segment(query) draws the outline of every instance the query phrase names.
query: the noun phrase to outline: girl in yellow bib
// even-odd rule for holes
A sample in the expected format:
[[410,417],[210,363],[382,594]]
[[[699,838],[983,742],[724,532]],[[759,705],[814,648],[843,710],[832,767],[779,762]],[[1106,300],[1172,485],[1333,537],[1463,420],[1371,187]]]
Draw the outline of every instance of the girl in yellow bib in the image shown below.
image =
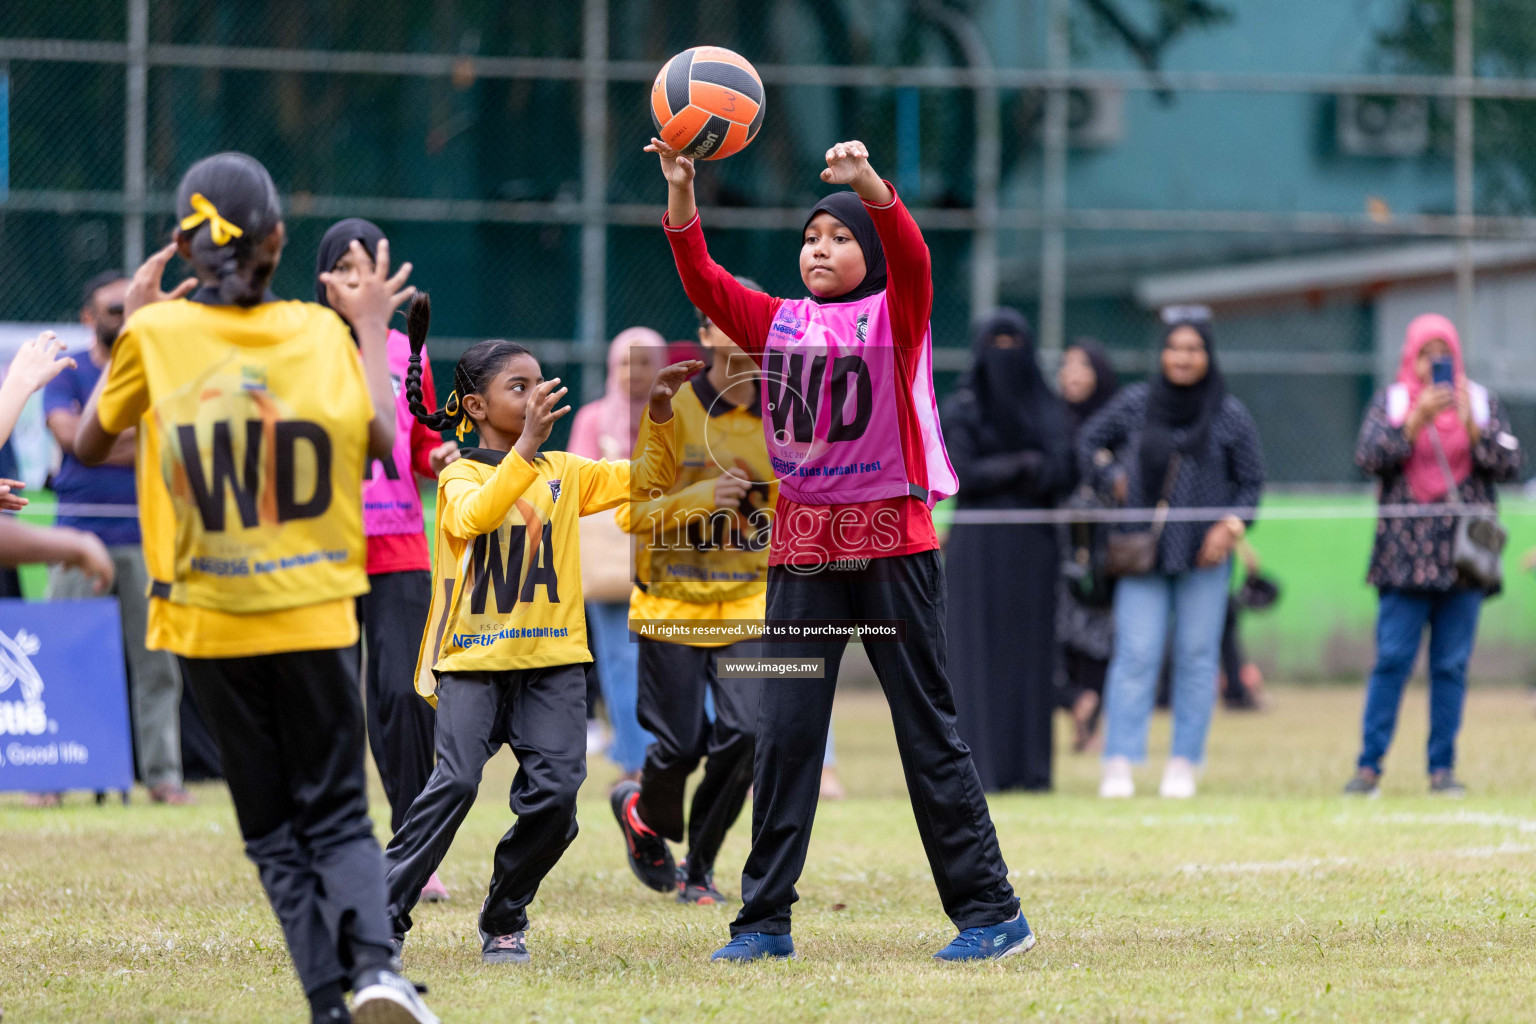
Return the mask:
[[498,843],[489,890],[478,919],[483,961],[490,963],[527,963],[527,905],[577,833],[575,796],[585,776],[585,663],[590,662],[581,589],[578,519],[670,490],[677,470],[671,401],[688,377],[704,368],[699,360],[672,364],[658,373],[639,434],[635,461],[596,461],[564,452],[539,452],[554,423],[569,412],[559,379],[544,381],[537,361],[525,347],[506,341],[484,341],[469,349],[456,366],[453,391],[443,411],[431,412],[422,404],[420,352],[413,350],[405,388],[416,418],[436,430],[476,431],[482,447],[468,448],[439,477],[432,607],[418,665],[418,691],[436,703],[436,767],[386,849],[389,905],[397,943],[402,945],[423,885],[441,861],[477,794],[483,766],[504,742],[520,762],[509,800],[517,821]]
[[[437,1024],[413,986],[392,970],[381,855],[367,811],[363,716],[357,675],[355,597],[367,589],[360,489],[369,459],[389,454],[396,424],[386,354],[388,319],[415,291],[404,287],[410,264],[391,277],[386,242],[370,272],[332,286],[331,303],[355,327],[362,360],[340,315],[317,304],[279,301],[268,289],[286,238],[276,188],[262,164],[241,153],[223,153],[195,163],[180,183],[176,240],[141,267],[127,293],[125,325],[76,436],[75,454],[85,464],[101,463],[122,431],[137,426],[137,477],[145,559],[151,582],[147,645],[176,653],[216,740],[245,845],[282,927],[315,1021],[372,1024]],[[173,252],[192,265],[197,275],[165,295],[159,282]],[[355,991],[350,1017],[343,992]]]

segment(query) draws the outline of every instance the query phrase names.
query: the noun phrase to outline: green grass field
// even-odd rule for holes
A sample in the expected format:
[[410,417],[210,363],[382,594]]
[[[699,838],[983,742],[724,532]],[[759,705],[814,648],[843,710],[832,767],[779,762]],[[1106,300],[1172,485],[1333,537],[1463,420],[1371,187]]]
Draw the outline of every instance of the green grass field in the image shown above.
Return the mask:
[[[482,967],[473,924],[495,840],[509,823],[505,789],[514,765],[505,751],[490,766],[478,802],[442,868],[454,902],[422,909],[406,950],[407,973],[432,985],[431,1003],[446,1022],[953,1021],[1443,1021],[1529,1020],[1536,934],[1536,761],[1530,755],[1534,708],[1521,690],[1478,689],[1469,702],[1460,766],[1474,796],[1458,803],[1423,796],[1424,690],[1411,688],[1382,800],[1349,803],[1337,794],[1350,768],[1360,697],[1356,688],[1280,688],[1267,715],[1217,715],[1202,795],[1191,803],[1097,801],[1095,760],[1063,755],[1057,794],[999,796],[991,802],[1006,856],[1041,945],[1025,957],[978,967],[943,967],[927,958],[953,934],[938,906],[902,787],[887,713],[877,693],[848,691],[837,707],[839,755],[851,799],[822,807],[794,921],[800,962],[730,968],[707,964],[735,908],[686,908],[641,888],[629,874],[604,796],[615,770],[596,763],[581,806],[582,833],[532,905],[532,967]],[[219,786],[201,786],[194,809],[98,807],[77,794],[61,812],[26,811],[15,796],[0,796],[0,990],[6,1021],[296,1021],[308,1019],[274,922],[240,846],[228,800]],[[748,826],[740,822],[721,857],[722,887],[734,894]],[[1153,751],[1166,751],[1166,720],[1154,725]],[[1154,792],[1158,759],[1139,778]]]

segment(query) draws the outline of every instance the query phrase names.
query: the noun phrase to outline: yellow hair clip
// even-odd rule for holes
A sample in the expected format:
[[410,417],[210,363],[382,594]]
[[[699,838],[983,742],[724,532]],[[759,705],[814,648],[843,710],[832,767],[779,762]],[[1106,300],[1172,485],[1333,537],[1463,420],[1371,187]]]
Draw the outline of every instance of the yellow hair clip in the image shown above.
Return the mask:
[[459,408],[459,399],[456,389],[450,393],[444,407],[443,412],[450,416],[454,416],[458,414]]
[[243,236],[244,232],[242,228],[222,217],[214,204],[200,193],[193,193],[189,200],[194,212],[181,220],[180,227],[183,231],[192,231],[206,220],[210,225],[211,238],[215,244],[221,246],[229,244],[232,240]]

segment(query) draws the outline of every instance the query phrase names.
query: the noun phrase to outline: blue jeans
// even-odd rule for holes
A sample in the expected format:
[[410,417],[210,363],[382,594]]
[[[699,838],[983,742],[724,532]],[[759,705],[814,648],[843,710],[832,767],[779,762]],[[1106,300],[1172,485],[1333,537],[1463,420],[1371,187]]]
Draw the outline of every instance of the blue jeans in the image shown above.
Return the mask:
[[612,734],[606,755],[626,773],[639,771],[644,764],[647,747],[655,738],[640,725],[637,714],[638,686],[638,645],[631,642],[628,621],[628,601],[609,603],[590,602],[585,605],[592,652],[598,664],[600,684]]
[[1429,625],[1430,725],[1428,741],[1428,771],[1452,768],[1466,693],[1466,677],[1483,596],[1481,591],[1457,587],[1444,592],[1381,590],[1377,627],[1377,660],[1368,684],[1362,727],[1362,747],[1357,766],[1379,771],[1393,736],[1404,687],[1416,660],[1425,626]]
[[1229,593],[1230,560],[1219,566],[1190,570],[1175,576],[1156,574],[1124,578],[1118,583],[1114,600],[1115,645],[1105,684],[1105,757],[1124,757],[1137,762],[1145,760],[1149,722],[1162,665],[1170,615],[1174,618],[1172,680],[1173,729],[1170,755],[1201,764],[1215,700],[1221,636]]

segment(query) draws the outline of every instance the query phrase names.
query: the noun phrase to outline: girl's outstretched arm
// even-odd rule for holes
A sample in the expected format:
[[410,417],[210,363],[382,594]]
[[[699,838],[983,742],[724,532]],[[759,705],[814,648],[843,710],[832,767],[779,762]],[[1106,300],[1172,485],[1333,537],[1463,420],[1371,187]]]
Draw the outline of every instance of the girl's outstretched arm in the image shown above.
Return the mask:
[[101,594],[110,587],[114,579],[114,563],[99,539],[91,533],[64,527],[42,528],[8,519],[0,519],[0,565],[9,567],[35,563],[58,564],[80,569],[92,583],[94,593]]
[[865,203],[886,254],[888,281],[886,292],[894,341],[899,348],[914,348],[922,345],[931,317],[933,291],[930,252],[916,223],[889,183],[880,178],[870,164],[867,147],[857,140],[837,144],[826,152],[827,166],[820,176],[828,183],[850,185]]
[[691,302],[746,352],[755,356],[764,350],[770,326],[782,300],[747,289],[710,257],[699,221],[693,190],[694,163],[654,137],[644,151],[659,154],[662,171],[669,185],[668,210],[664,224],[684,288]]
[[583,461],[581,468],[580,515],[588,515],[614,508],[626,502],[647,500],[670,489],[677,477],[677,457],[672,400],[685,381],[706,367],[700,360],[685,360],[662,368],[654,382],[647,411],[643,417],[635,455],[631,461]]

